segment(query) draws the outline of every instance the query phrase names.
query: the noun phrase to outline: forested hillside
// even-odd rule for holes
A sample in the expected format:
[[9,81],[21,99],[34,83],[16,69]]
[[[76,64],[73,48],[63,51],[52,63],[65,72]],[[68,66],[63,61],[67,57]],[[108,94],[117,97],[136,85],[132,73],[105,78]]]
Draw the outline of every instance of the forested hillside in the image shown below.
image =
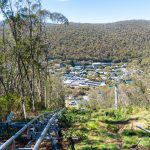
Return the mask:
[[0,11],[3,15],[5,19],[1,24],[0,49],[0,113],[0,120],[3,120],[7,114],[11,111],[15,112],[16,116],[26,119],[28,114],[27,113],[39,111],[46,109],[55,109],[64,106],[64,100],[65,94],[63,85],[60,79],[55,75],[55,76],[48,73],[48,57],[49,41],[46,29],[46,21],[47,19],[58,22],[64,24],[68,24],[68,19],[60,13],[52,13],[47,10],[41,8],[41,1],[17,0],[15,1],[0,1]]
[[134,58],[139,58],[147,56],[150,50],[150,21],[138,20],[133,20],[129,21],[124,21],[115,23],[105,24],[89,24],[71,23],[67,26],[53,25],[52,24],[48,25],[48,29],[51,46],[50,55],[56,58],[60,58],[65,60],[68,59],[86,60],[109,61],[128,61]]

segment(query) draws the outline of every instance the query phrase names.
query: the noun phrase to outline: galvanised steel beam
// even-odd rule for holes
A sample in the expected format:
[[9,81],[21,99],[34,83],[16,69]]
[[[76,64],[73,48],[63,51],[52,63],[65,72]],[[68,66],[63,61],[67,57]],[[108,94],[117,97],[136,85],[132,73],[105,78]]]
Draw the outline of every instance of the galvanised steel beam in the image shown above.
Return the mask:
[[48,123],[41,134],[41,135],[37,141],[33,149],[34,150],[38,150],[39,149],[41,144],[45,137],[50,127],[50,125],[51,125],[56,121],[54,120],[58,118],[55,118],[60,114],[61,114],[64,109],[61,109],[60,111],[56,113],[49,119]]
[[148,133],[150,133],[150,130],[148,130],[144,128],[141,126],[137,125],[136,127]]
[[42,117],[44,117],[44,116],[49,114],[54,112],[47,112],[49,113],[45,113],[40,115],[36,117],[28,123],[23,127],[14,135],[4,143],[0,146],[0,150],[4,150],[8,148],[15,140],[15,139],[21,135],[25,130],[31,126],[31,124],[32,124],[37,120]]

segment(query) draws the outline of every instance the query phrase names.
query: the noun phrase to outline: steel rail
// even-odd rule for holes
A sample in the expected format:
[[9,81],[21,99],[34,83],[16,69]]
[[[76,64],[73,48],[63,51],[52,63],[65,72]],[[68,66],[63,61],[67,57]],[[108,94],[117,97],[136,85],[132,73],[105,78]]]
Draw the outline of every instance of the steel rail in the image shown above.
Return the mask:
[[148,133],[150,133],[150,130],[148,130],[144,128],[141,126],[137,125],[136,127]]
[[31,127],[29,126],[35,122],[35,121],[41,117],[42,117],[51,113],[52,114],[54,113],[52,112],[47,112],[49,113],[45,113],[40,115],[36,117],[28,123],[23,127],[14,135],[10,138],[4,143],[0,146],[0,150],[4,150],[10,146],[15,140],[17,138],[29,127]]
[[41,134],[41,135],[37,141],[33,149],[34,150],[38,150],[40,147],[41,143],[44,139],[47,133],[49,128],[50,128],[50,126],[55,120],[58,115],[62,113],[61,112],[65,109],[61,109],[60,111],[56,113],[49,119],[48,123]]

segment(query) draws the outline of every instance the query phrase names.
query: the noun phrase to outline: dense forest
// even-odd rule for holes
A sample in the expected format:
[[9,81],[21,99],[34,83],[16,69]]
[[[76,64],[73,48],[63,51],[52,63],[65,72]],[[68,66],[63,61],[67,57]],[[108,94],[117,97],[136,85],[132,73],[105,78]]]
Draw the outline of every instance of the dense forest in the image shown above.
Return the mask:
[[83,60],[106,61],[111,61],[115,62],[122,61],[129,61],[135,58],[141,58],[149,55],[150,47],[150,21],[140,20],[132,20],[130,21],[125,21],[113,23],[105,24],[87,24],[75,23],[71,23],[67,26],[64,26],[49,24],[47,26],[49,33],[49,38],[51,45],[49,52],[50,56],[55,58],[59,58],[65,60],[70,59],[79,60]]

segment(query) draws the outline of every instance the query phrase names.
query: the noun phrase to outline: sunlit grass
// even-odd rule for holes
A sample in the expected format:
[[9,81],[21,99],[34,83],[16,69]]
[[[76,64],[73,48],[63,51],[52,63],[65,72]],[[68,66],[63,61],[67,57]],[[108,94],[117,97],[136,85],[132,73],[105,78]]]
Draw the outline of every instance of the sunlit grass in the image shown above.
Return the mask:
[[[137,115],[142,113],[146,116],[143,116],[148,119],[146,115],[149,111],[145,111],[145,110],[142,112],[142,109],[140,109],[141,113],[139,113],[137,107],[136,110],[130,109],[124,109],[116,110],[118,111],[111,109],[94,111],[88,110],[84,110],[86,111],[82,112],[79,110],[75,110],[69,111],[69,116],[72,116],[73,120],[73,122],[70,129],[73,128],[74,130],[71,136],[78,137],[81,141],[74,145],[77,150],[113,150],[128,149],[133,148],[138,146],[143,149],[147,149],[150,148],[150,135],[147,134],[137,128],[136,127],[137,124],[143,122],[143,117]],[[139,118],[137,119],[133,120],[135,119],[133,118]],[[131,122],[130,120],[131,117]],[[121,125],[120,123],[121,120]]]
[[145,137],[141,139],[139,145],[143,147],[148,148],[150,149],[150,137]]

